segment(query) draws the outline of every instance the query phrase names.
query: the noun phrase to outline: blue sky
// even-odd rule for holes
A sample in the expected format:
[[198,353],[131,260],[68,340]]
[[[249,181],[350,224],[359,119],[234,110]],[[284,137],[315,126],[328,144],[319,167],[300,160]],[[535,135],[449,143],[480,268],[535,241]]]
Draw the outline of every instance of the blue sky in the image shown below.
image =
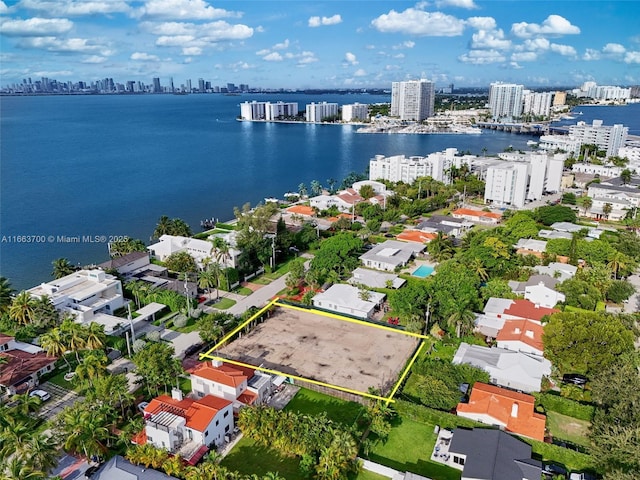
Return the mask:
[[457,86],[486,86],[493,81],[510,81],[532,86],[578,85],[590,79],[600,84],[627,85],[640,84],[640,1],[512,1],[434,0],[418,2],[376,0],[326,1],[282,0],[231,1],[191,0],[0,0],[0,84],[5,85],[30,77],[36,79],[44,76],[66,81],[90,81],[111,76],[115,81],[140,80],[146,83],[159,76],[165,85],[172,76],[176,85],[202,77],[216,85],[247,83],[252,87],[327,88],[390,87],[391,81],[426,78],[441,86],[453,83]]

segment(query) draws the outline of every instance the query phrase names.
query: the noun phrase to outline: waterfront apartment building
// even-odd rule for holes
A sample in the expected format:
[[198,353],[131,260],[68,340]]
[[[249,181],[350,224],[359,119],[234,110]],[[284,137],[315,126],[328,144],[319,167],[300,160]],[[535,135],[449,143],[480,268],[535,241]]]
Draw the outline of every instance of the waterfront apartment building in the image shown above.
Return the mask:
[[529,152],[524,154],[516,153],[505,153],[500,155],[504,162],[491,165],[487,168],[485,179],[485,201],[499,205],[507,205],[520,208],[528,201],[540,200],[545,193],[554,193],[560,191],[564,161],[567,156],[562,154],[550,155],[543,153],[533,153]]
[[298,115],[298,102],[285,102],[279,101],[274,103],[268,102],[245,101],[244,103],[240,104],[241,112],[241,118],[244,120],[263,120],[270,121],[290,117],[294,117]]
[[362,120],[366,120],[368,117],[368,105],[364,104],[355,103],[355,104],[342,105],[342,122],[349,122]]
[[540,92],[524,91],[523,98],[523,114],[530,114],[534,116],[538,116],[549,117],[551,108],[552,99],[554,94],[551,92]]
[[523,99],[524,85],[510,84],[498,82],[490,84],[489,103],[492,119],[513,119],[518,118],[522,115],[523,109]]
[[421,121],[434,115],[435,90],[435,84],[425,79],[417,81],[392,82],[392,97],[390,115],[398,117],[402,120],[413,121]]
[[579,122],[575,125],[570,126],[568,135],[541,135],[539,148],[549,151],[560,149],[575,155],[579,155],[580,147],[584,144],[596,144],[600,150],[605,150],[608,157],[618,155],[619,149],[625,145],[628,135],[628,128],[621,124],[616,124],[612,126],[604,126],[602,120],[593,120],[591,126],[585,122]]
[[325,119],[329,117],[337,117],[339,113],[339,108],[337,103],[329,103],[325,102],[319,103],[312,102],[312,103],[306,105],[306,115],[305,117],[307,122],[321,122]]
[[580,89],[576,89],[572,92],[579,97],[586,97],[601,101],[612,100],[617,101],[621,100],[625,101],[631,98],[631,89],[617,86],[606,86],[598,85],[594,82],[584,82]]
[[429,176],[438,181],[446,183],[451,183],[447,173],[455,162],[454,158],[457,153],[457,148],[449,148],[444,151],[432,153],[425,157],[421,156],[415,156],[407,157],[404,155],[399,155],[387,157],[383,155],[377,155],[370,160],[369,169],[369,180],[386,180],[394,182],[401,181],[408,184],[413,183],[417,178]]

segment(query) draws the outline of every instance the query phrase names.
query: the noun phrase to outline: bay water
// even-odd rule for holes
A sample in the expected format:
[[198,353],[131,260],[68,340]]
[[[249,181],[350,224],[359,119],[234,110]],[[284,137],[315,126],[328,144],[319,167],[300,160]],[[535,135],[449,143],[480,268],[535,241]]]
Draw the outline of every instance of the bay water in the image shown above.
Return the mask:
[[[529,136],[490,131],[475,135],[358,134],[354,126],[238,122],[241,101],[298,101],[301,111],[307,103],[324,101],[342,104],[390,102],[389,96],[356,95],[248,94],[237,96],[196,94],[188,95],[46,96],[0,97],[0,275],[8,278],[17,290],[51,280],[52,261],[63,256],[79,266],[108,260],[107,240],[127,236],[143,239],[148,245],[159,216],[182,217],[196,233],[203,218],[217,218],[223,221],[233,218],[233,208],[248,202],[254,205],[268,197],[282,197],[286,191],[298,191],[298,185],[316,180],[326,186],[330,177],[340,182],[350,171],[364,172],[373,155],[423,155],[453,147],[476,154],[501,152],[509,145],[526,151]],[[608,107],[595,107],[604,115]]]

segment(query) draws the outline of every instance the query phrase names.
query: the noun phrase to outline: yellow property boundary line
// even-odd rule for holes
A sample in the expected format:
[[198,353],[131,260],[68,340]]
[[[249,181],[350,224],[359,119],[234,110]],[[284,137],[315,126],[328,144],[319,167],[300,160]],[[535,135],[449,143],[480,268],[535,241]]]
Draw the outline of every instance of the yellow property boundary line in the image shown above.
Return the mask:
[[241,362],[214,355],[213,352],[225,344],[227,341],[244,328],[251,322],[262,315],[269,309],[274,306],[311,313],[342,321],[345,321],[357,324],[389,331],[396,333],[419,338],[423,340],[430,337],[420,334],[402,331],[382,325],[375,324],[360,320],[344,317],[340,315],[327,312],[303,308],[285,304],[278,302],[279,298],[275,298],[264,307],[244,322],[222,338],[219,342],[205,353],[199,355],[200,360],[208,359],[220,361],[251,369],[262,371],[266,373],[282,376],[328,388],[383,401],[388,404],[395,401],[393,397],[408,374],[411,367],[420,353],[424,345],[424,341],[421,341],[419,346],[401,375],[388,397],[381,396],[315,380]]

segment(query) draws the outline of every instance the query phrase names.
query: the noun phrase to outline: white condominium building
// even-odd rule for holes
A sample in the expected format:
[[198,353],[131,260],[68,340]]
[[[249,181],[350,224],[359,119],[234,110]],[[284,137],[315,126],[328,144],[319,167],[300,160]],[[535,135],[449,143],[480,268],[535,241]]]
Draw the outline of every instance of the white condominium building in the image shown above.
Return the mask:
[[548,117],[550,114],[552,100],[554,95],[553,92],[537,92],[525,91],[523,98],[524,98],[523,113],[538,116]]
[[241,118],[244,120],[263,120],[270,121],[285,117],[294,116],[298,115],[298,102],[285,102],[279,101],[274,103],[268,102],[246,101],[240,105],[241,111]]
[[494,119],[503,118],[513,119],[521,116],[523,109],[523,96],[524,86],[522,85],[501,83],[490,83],[489,103],[491,114]]
[[507,161],[489,166],[486,171],[485,182],[485,202],[492,202],[498,205],[510,205],[514,207],[522,207],[526,201],[532,201],[539,200],[543,197],[544,193],[560,191],[564,160],[567,156],[562,154],[550,155],[543,153],[529,153],[522,154],[517,153],[509,154],[503,154],[499,156]]
[[591,125],[579,121],[576,125],[569,126],[569,135],[544,135],[540,137],[540,141],[539,148],[550,151],[560,149],[578,156],[582,144],[596,144],[600,150],[605,150],[607,156],[614,156],[618,155],[619,149],[624,146],[628,135],[628,128],[621,124],[610,126],[602,125],[602,120],[594,120]]
[[580,89],[573,90],[574,94],[579,97],[588,97],[597,100],[627,100],[631,98],[631,88],[625,88],[617,86],[600,86],[593,82],[584,82]]
[[403,155],[399,155],[387,157],[383,155],[377,155],[370,160],[369,171],[369,180],[386,180],[394,182],[400,181],[410,184],[420,177],[425,177],[429,176],[438,181],[446,183],[451,183],[447,173],[451,166],[455,164],[454,158],[457,152],[457,148],[449,148],[444,151],[432,153],[425,157],[419,156],[415,156],[407,157]]
[[368,118],[368,105],[364,104],[355,103],[355,104],[342,105],[342,121],[346,122],[350,122],[356,120],[364,120]]
[[325,102],[319,103],[312,102],[312,103],[306,105],[306,122],[321,122],[325,119],[329,117],[334,117],[338,116],[339,112],[339,108],[337,103],[329,103]]
[[279,101],[275,103],[267,102],[266,107],[266,120],[275,120],[284,118],[289,117],[294,117],[298,115],[298,102],[285,102]]
[[421,121],[434,115],[435,89],[435,84],[425,79],[417,81],[392,82],[392,97],[390,115],[399,117],[401,120],[416,121]]

